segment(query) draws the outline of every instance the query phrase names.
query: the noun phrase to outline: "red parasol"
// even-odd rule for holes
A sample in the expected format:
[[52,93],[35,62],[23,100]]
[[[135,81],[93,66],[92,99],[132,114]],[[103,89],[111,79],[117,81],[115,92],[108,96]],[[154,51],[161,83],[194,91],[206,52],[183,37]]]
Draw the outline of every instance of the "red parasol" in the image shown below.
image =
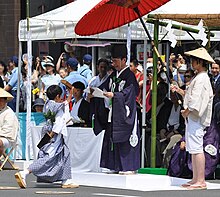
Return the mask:
[[[154,43],[150,34],[146,27],[145,23],[141,17],[146,14],[155,9],[168,2],[170,0],[103,0],[98,4],[96,6],[80,19],[75,28],[75,32],[79,35],[85,36],[92,35],[116,28],[133,21],[138,18],[139,18],[148,37],[152,45],[152,47],[162,65],[162,68],[165,69],[165,65],[161,58],[159,53],[157,49],[154,45]],[[167,78],[171,83],[171,81],[166,71]]]
[[83,17],[77,24],[75,28],[75,32],[79,35],[86,36],[104,32],[121,26],[133,21],[150,12],[154,10],[164,4],[170,0],[103,0],[98,4]]
[[171,81],[166,71],[166,67],[160,56],[160,55],[157,49],[154,45],[154,43],[150,34],[146,27],[145,23],[141,17],[146,14],[155,9],[168,2],[170,0],[103,0],[98,4],[85,15],[80,19],[75,28],[75,32],[79,35],[85,36],[92,35],[116,28],[133,21],[138,18],[139,18],[148,37],[152,45],[153,50],[156,54],[166,74],[168,80],[171,84]]

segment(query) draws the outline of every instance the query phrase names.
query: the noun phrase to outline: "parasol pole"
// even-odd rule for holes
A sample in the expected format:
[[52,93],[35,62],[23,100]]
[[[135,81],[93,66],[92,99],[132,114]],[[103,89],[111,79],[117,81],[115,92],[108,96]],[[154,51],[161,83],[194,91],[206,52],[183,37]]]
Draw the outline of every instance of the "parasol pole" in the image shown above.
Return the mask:
[[[133,8],[134,10],[137,14],[139,18],[146,33],[151,43],[153,51],[157,54],[156,55],[162,66],[162,68],[164,72],[166,75],[166,77],[169,83],[171,84],[171,80],[167,72],[166,66],[165,65],[156,47],[148,30],[147,29],[145,24],[142,18],[138,9],[138,7]],[[177,93],[175,91],[174,93],[175,95],[178,100],[178,102],[181,107],[182,109],[183,107],[182,102],[179,97]],[[159,25],[159,20],[158,23]]]
[[[156,103],[156,97],[155,99],[156,93],[156,89],[157,85],[154,81],[157,80],[156,77],[157,76],[155,71],[156,69],[157,62],[155,62],[155,58],[157,57],[161,64],[163,70],[166,75],[167,81],[168,79],[169,84],[171,84],[171,80],[167,72],[166,66],[165,65],[162,59],[148,30],[147,29],[145,24],[140,14],[138,7],[134,7],[133,9],[137,14],[140,21],[147,35],[152,46],[153,51],[155,56],[154,57],[154,63],[153,70],[154,68],[153,74],[154,76],[153,81],[153,90],[154,94],[152,100],[154,103],[155,106]],[[153,103],[152,104],[152,130],[151,141],[152,139],[151,146],[151,167],[155,167],[155,162],[156,142],[156,138],[154,133],[156,132],[156,117],[154,117],[156,112],[156,108],[153,105]],[[182,102],[176,92],[174,92],[175,95],[181,108],[183,108]],[[156,22],[158,26],[159,28],[159,21]],[[153,101],[154,98],[155,100]],[[153,120],[154,118],[154,122]]]
[[[155,52],[157,57],[160,62],[162,66],[162,68],[166,75],[168,82],[171,83],[171,80],[168,74],[167,75],[167,70],[165,65],[158,51],[156,46],[155,45],[153,40],[148,30],[147,29],[145,24],[142,18],[138,9],[138,7],[134,7],[136,8],[133,8],[136,13],[137,13],[143,27],[150,41],[152,46],[153,52]],[[181,103],[182,103],[180,99],[178,99],[179,104],[181,105]],[[175,94],[177,98],[179,97],[177,96],[179,95]],[[159,26],[159,22],[158,20],[158,24]]]
[[135,7],[134,10],[138,15],[138,16],[145,31],[151,43],[153,51],[157,54],[156,55],[162,66],[162,68],[164,71],[169,82],[170,84],[171,82],[170,77],[168,76],[166,71],[166,67],[158,51],[152,38],[148,30],[147,29],[145,24],[142,18],[138,9],[138,7]]

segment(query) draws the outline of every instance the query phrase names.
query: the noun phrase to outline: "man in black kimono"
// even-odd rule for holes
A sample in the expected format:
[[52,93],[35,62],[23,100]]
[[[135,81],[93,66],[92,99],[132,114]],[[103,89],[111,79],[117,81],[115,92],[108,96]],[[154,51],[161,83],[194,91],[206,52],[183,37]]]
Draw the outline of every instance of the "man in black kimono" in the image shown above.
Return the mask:
[[136,96],[138,95],[139,87],[134,74],[130,70],[129,66],[126,65],[127,55],[127,50],[125,45],[115,45],[112,49],[112,60],[115,70],[103,84],[98,87],[105,92],[106,99],[100,98],[93,98],[91,103],[92,107],[92,112],[94,120],[94,131],[96,135],[103,130],[105,130],[100,166],[122,174],[134,174],[140,167],[140,133],[137,120],[136,101]]

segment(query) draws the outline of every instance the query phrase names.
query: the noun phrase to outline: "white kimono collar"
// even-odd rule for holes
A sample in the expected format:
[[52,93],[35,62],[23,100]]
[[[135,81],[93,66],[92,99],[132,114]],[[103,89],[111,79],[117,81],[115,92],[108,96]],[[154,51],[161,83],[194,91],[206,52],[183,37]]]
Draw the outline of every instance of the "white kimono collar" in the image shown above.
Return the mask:
[[129,66],[126,66],[125,68],[118,72],[117,70],[116,75],[117,79],[125,69],[126,70]]

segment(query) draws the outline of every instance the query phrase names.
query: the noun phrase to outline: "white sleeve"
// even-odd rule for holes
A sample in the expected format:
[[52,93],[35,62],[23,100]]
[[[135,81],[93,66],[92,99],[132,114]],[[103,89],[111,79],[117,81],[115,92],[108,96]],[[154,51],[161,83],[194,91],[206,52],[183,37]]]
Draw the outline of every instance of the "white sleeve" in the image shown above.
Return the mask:
[[62,132],[63,127],[66,126],[65,123],[64,118],[64,114],[63,110],[59,110],[57,114],[56,115],[55,120],[52,131],[58,134]]

